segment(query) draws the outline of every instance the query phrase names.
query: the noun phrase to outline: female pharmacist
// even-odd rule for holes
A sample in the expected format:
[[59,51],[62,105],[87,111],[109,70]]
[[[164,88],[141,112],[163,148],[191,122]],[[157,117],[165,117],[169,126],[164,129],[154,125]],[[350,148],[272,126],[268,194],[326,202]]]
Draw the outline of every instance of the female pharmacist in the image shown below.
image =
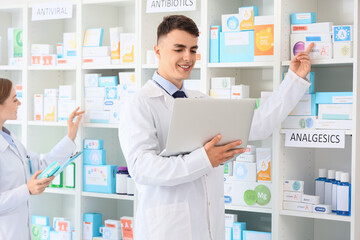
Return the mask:
[[[68,127],[68,135],[63,138],[43,159],[39,159],[38,155],[28,152],[17,138],[7,129],[3,126],[6,120],[16,120],[18,107],[22,103],[17,99],[15,89],[11,81],[7,79],[0,78],[0,176],[0,239],[19,240],[26,240],[31,239],[31,228],[29,204],[30,195],[36,195],[41,194],[50,183],[54,177],[38,180],[37,176],[41,173],[40,169],[44,169],[48,165],[54,161],[61,163],[67,160],[75,150],[76,146],[74,142],[80,121],[84,112],[79,110],[79,108],[75,109],[70,115],[67,123]],[[72,120],[77,117],[75,122]]]

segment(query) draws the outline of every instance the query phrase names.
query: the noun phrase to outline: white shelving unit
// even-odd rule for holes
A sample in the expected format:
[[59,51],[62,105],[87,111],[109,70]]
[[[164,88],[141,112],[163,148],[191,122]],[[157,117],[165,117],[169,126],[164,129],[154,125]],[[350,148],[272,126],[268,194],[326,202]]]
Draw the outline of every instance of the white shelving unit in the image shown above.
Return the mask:
[[[202,91],[208,93],[210,88],[210,78],[220,76],[235,76],[237,84],[250,84],[250,97],[259,98],[261,91],[272,91],[280,85],[283,71],[287,71],[290,61],[289,43],[290,29],[290,14],[297,12],[316,12],[318,22],[330,21],[337,25],[344,24],[352,24],[354,31],[353,59],[340,60],[336,59],[317,61],[313,61],[312,69],[315,73],[315,91],[354,91],[353,113],[355,125],[351,131],[346,131],[346,149],[336,150],[332,149],[288,148],[284,147],[284,133],[288,130],[279,128],[269,139],[250,143],[260,147],[272,147],[272,199],[273,205],[272,209],[226,205],[226,212],[238,213],[238,220],[247,222],[250,230],[271,231],[275,240],[325,239],[330,240],[356,240],[360,239],[360,184],[360,149],[358,145],[360,111],[359,98],[359,29],[359,5],[357,0],[268,0],[245,0],[239,1],[197,0],[197,11],[173,13],[187,15],[196,22],[201,32],[201,61],[197,62],[189,79],[201,79]],[[31,22],[31,4],[43,2],[50,2],[50,0],[8,0],[0,5],[0,34],[3,38],[1,49],[0,76],[11,79],[15,84],[22,84],[24,88],[24,119],[8,122],[7,127],[20,138],[27,148],[40,153],[49,151],[67,132],[65,123],[33,122],[33,94],[42,92],[46,88],[55,88],[63,84],[72,85],[75,90],[73,96],[78,105],[84,106],[83,76],[87,73],[101,73],[105,75],[116,75],[121,71],[135,71],[138,89],[145,84],[157,68],[157,64],[146,64],[146,50],[152,50],[156,42],[156,30],[163,17],[172,13],[146,14],[146,0],[66,0],[73,3],[73,19]],[[221,24],[221,14],[236,13],[239,7],[257,5],[260,15],[274,15],[275,27],[275,48],[274,60],[269,62],[233,63],[208,63],[209,35],[209,26]],[[82,158],[76,164],[76,189],[62,189],[48,188],[43,195],[32,197],[32,213],[54,217],[62,216],[71,220],[76,230],[76,239],[82,239],[82,217],[84,212],[99,212],[103,214],[103,219],[118,218],[125,215],[134,216],[136,205],[136,197],[82,192]],[[311,194],[314,190],[314,183],[319,168],[335,169],[351,172],[352,192],[352,216],[325,215],[282,210],[282,181],[289,178],[305,180],[305,192]],[[136,32],[135,64],[103,65],[82,65],[81,57],[82,51],[81,47],[86,27],[104,27],[103,45],[109,45],[109,27],[124,26],[124,32]],[[77,32],[77,66],[59,67],[35,67],[30,64],[30,47],[32,43],[56,44],[61,41],[63,32]],[[118,140],[117,124],[102,124],[84,123],[79,131],[76,143],[81,150],[83,138],[95,138],[104,139],[107,152],[107,163],[122,166],[126,164]],[[23,27],[23,46],[24,63],[22,67],[7,66],[7,31],[8,27]],[[44,202],[52,202],[56,208],[48,208]]]

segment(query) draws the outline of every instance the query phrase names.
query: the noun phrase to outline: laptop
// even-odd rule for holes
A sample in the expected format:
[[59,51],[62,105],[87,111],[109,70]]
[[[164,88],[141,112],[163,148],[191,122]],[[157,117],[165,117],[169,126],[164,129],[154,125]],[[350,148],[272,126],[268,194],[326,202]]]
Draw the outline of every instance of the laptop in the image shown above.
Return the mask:
[[189,153],[201,147],[215,136],[220,133],[222,138],[218,145],[223,145],[238,140],[242,140],[242,144],[237,148],[246,148],[255,107],[255,100],[251,99],[225,99],[197,98],[190,99],[188,98],[178,98],[175,99],[165,151],[164,149],[160,154],[162,156],[172,156]]

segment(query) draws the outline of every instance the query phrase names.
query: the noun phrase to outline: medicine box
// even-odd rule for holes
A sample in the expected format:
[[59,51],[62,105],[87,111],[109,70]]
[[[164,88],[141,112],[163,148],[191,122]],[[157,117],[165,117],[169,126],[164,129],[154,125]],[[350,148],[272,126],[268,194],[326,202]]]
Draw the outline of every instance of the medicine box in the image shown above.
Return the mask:
[[109,123],[110,117],[110,112],[108,111],[96,111],[92,110],[94,111],[89,111],[88,116],[89,122],[92,123]]
[[67,121],[71,112],[75,110],[76,104],[75,100],[63,99],[59,99],[58,102],[58,121]]
[[58,105],[58,99],[55,97],[44,97],[44,121],[53,121],[51,122],[57,121]]
[[64,52],[65,58],[68,57],[76,57],[77,53],[76,48],[76,33],[74,32],[68,32],[70,33],[65,33],[63,34]]
[[232,183],[233,179],[232,178],[234,177],[230,176],[226,176],[225,174],[224,179],[224,201],[227,205],[228,204],[232,203]]
[[271,149],[269,148],[256,148],[256,154],[257,174],[257,181],[262,182],[271,182]]
[[120,229],[121,227],[121,222],[118,220],[116,220],[108,219],[104,221],[105,227],[115,228]]
[[63,58],[57,59],[57,65],[66,66],[72,65],[76,65],[76,58],[74,57],[70,58],[65,58],[67,59]]
[[299,116],[316,116],[317,114],[317,108],[316,101],[315,103],[316,98],[315,94],[305,94],[296,106],[295,109],[288,115]]
[[332,212],[332,210],[331,205],[326,205],[316,204],[318,205],[313,205],[313,212],[315,213],[319,213],[328,214]]
[[353,92],[317,92],[316,95],[316,103],[319,104],[349,104],[353,103]]
[[218,88],[216,89],[210,89],[210,92],[209,96],[214,98],[223,99],[231,99],[231,89],[229,88],[230,89],[222,88]]
[[110,56],[110,47],[108,46],[101,46],[99,47],[83,47],[83,57],[103,57]]
[[[333,56],[333,43],[331,42],[314,42],[314,45],[309,54],[310,58],[313,59],[331,59]],[[305,48],[306,49],[311,43],[311,41],[306,41]]]
[[256,182],[257,177],[256,172],[256,163],[244,162],[240,162],[236,161],[234,162],[233,175],[233,180],[248,182]]
[[296,202],[290,202],[284,201],[283,204],[283,209],[286,210],[297,211],[308,212],[312,212],[313,210],[313,205],[308,203]]
[[237,214],[235,214],[225,213],[225,227],[232,227],[235,222],[237,222]]
[[110,56],[107,56],[103,57],[84,57],[82,61],[84,65],[110,65],[111,63],[111,58]]
[[209,62],[212,63],[218,63],[220,60],[220,38],[221,26],[210,26],[210,53]]
[[54,47],[53,45],[45,44],[31,44],[31,55],[46,55],[53,54]]
[[224,164],[224,175],[227,176],[232,176],[233,172],[233,168],[234,162],[230,160],[231,161],[229,161],[225,163]]
[[57,60],[57,55],[53,54],[51,55],[42,55],[41,58],[41,65],[46,66],[56,66]]
[[243,240],[271,240],[272,238],[272,234],[268,232],[264,232],[254,231],[244,230],[243,233]]
[[240,31],[240,15],[238,14],[223,14],[222,17],[222,30],[223,32],[234,31]]
[[308,24],[315,23],[316,21],[316,13],[314,12],[309,12],[307,13],[295,13],[291,14],[291,24]]
[[137,89],[136,84],[122,84],[118,85],[118,95],[121,99],[128,96],[135,94]]
[[[313,46],[314,53],[320,50],[321,43],[325,43],[329,46],[332,41],[331,34],[329,33],[327,34],[290,34],[290,46],[291,58],[293,58],[297,53],[305,51],[307,44],[314,43],[315,43],[314,48]],[[327,50],[332,52],[332,49],[325,49]],[[330,52],[326,52],[324,53],[328,53]]]
[[291,33],[303,33],[301,34],[313,33],[317,34],[322,33],[331,33],[332,31],[333,23],[331,22],[320,22],[322,23],[303,24],[299,24],[291,25]]
[[45,216],[33,215],[31,215],[31,223],[35,225],[48,226],[49,226],[49,217]]
[[284,201],[297,202],[302,202],[302,193],[300,192],[294,192],[288,191],[284,191],[283,195],[283,199]]
[[116,193],[116,176],[117,166],[115,165],[84,165],[84,180],[83,184],[84,188],[84,191],[88,192],[107,193]]
[[119,84],[133,84],[137,83],[135,81],[135,72],[120,72],[118,73],[119,77]]
[[353,36],[352,38],[353,33],[352,29],[352,25],[336,25],[338,26],[333,26],[333,30],[334,38],[333,37],[334,42],[352,42],[353,40]]
[[104,98],[105,96],[105,88],[103,87],[89,87],[85,88],[85,97],[88,98]]
[[110,111],[116,109],[118,106],[118,100],[114,99],[108,99],[104,101],[104,105],[103,110],[108,111]]
[[109,114],[110,118],[109,119],[109,123],[119,123],[120,121],[120,100],[109,100],[115,103],[114,104],[111,108],[110,107]]
[[242,240],[242,235],[244,230],[246,230],[246,223],[244,222],[234,222],[233,225],[233,239],[231,240]]
[[234,84],[235,86],[235,78],[233,77],[214,77],[212,78],[211,79],[211,88],[215,88],[219,89],[224,88],[231,88]]
[[60,85],[59,88],[59,99],[71,99],[72,97],[72,86],[70,85]]
[[85,74],[84,83],[85,83],[85,87],[98,87],[99,85],[99,77],[101,77],[101,74]]
[[58,97],[59,93],[59,90],[57,89],[44,89],[44,97]]
[[241,31],[239,32],[220,32],[220,62],[254,62],[254,31]]
[[336,120],[352,120],[352,104],[319,104],[319,110],[318,117],[319,119]]
[[256,158],[255,154],[241,154],[236,157],[236,161],[243,162],[247,162],[254,163],[256,162]]
[[90,28],[85,30],[85,33],[83,45],[85,47],[95,47],[102,46],[102,45],[104,30],[103,28]]
[[232,192],[232,205],[247,206],[266,208],[272,208],[271,183],[244,182],[240,181],[233,181]]
[[133,33],[121,33],[120,36],[120,63],[134,63],[134,54],[135,38],[135,34]]
[[269,61],[273,59],[274,53],[274,17],[272,16],[256,16],[255,18],[254,35],[254,61]]
[[43,121],[43,95],[41,94],[35,94],[34,97],[34,120],[37,121]]
[[351,58],[353,57],[353,43],[351,42],[334,42],[333,45],[333,53],[334,59],[338,59]]
[[306,203],[313,204],[317,205],[315,204],[319,204],[320,200],[320,196],[317,196],[304,194],[303,193],[301,202]]
[[315,128],[318,129],[329,129],[346,130],[351,130],[353,125],[353,124],[352,120],[329,120],[319,119],[315,121]]
[[282,128],[287,129],[314,129],[315,127],[315,121],[317,120],[317,116],[288,116],[282,123]]
[[87,240],[92,240],[93,237],[101,236],[99,229],[102,224],[102,214],[100,213],[84,213],[83,218],[83,238]]
[[242,154],[254,154],[255,156],[256,152],[256,146],[254,145],[247,145],[247,146],[244,153]]
[[60,59],[64,58],[64,44],[62,43],[58,43],[57,42],[56,47],[57,58]]
[[231,99],[240,99],[249,98],[249,88],[251,88],[247,85],[246,85],[240,84],[242,85],[235,85],[231,87]]
[[105,165],[106,163],[106,150],[102,149],[84,149],[83,154],[84,154],[83,158],[84,164],[93,165]]
[[100,77],[99,78],[99,87],[116,86],[118,85],[118,80],[117,76],[102,76]]
[[118,98],[118,91],[117,86],[106,86],[105,89],[105,99],[108,100],[113,100]]
[[104,110],[104,98],[85,98],[85,114],[88,114],[89,111],[94,111],[92,110],[100,111]]
[[233,231],[232,227],[225,227],[225,240],[232,240],[233,238]]
[[292,180],[284,180],[283,189],[285,191],[301,192],[302,194],[304,191],[304,181]]
[[103,149],[104,141],[102,140],[88,139],[84,139],[83,141],[83,145],[84,149],[97,150]]
[[257,16],[258,16],[258,7],[256,6],[251,6],[247,7],[243,7],[239,8],[240,22],[240,30],[253,30],[254,28],[254,17]]

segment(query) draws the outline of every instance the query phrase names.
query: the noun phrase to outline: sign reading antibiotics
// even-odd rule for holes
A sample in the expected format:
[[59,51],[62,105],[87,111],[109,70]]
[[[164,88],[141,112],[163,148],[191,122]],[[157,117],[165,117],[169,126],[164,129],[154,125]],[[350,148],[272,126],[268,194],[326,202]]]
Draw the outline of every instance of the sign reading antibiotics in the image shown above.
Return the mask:
[[286,130],[285,143],[285,147],[298,147],[319,148],[345,148],[345,131],[339,130]]
[[196,0],[147,0],[147,7],[146,12],[149,13],[168,12],[189,11],[195,11],[196,9]]

